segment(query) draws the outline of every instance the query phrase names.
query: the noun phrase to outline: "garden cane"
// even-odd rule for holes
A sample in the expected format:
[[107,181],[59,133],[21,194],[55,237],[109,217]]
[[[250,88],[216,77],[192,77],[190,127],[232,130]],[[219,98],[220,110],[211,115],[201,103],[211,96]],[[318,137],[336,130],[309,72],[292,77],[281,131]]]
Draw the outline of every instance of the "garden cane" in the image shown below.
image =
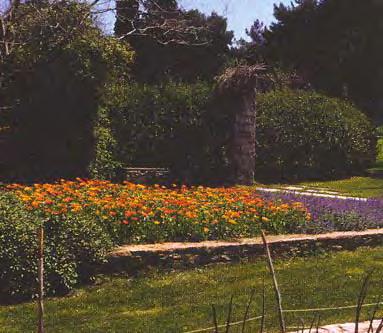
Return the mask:
[[285,322],[283,314],[282,303],[281,294],[278,285],[275,272],[271,255],[267,240],[264,231],[262,230],[261,232],[262,238],[267,256],[269,269],[272,276],[278,307],[278,312],[280,325],[280,329],[281,333],[285,333],[286,329]]
[[44,333],[44,306],[43,302],[44,290],[44,278],[43,273],[44,275],[44,229],[43,225],[41,225],[38,232],[39,253],[38,270],[38,281],[39,285],[38,296],[38,333]]

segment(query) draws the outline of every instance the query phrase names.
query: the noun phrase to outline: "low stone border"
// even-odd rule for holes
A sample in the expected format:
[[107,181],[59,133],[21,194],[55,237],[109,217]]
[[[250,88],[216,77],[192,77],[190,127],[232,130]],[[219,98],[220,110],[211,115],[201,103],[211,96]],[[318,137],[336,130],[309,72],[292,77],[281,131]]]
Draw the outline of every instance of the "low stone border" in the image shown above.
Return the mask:
[[[123,271],[134,272],[150,267],[165,268],[180,268],[201,266],[213,263],[224,262],[238,262],[243,259],[250,259],[264,256],[264,250],[261,238],[252,238],[228,242],[218,241],[208,241],[196,243],[167,243],[140,245],[128,245],[119,247],[109,255],[108,263],[104,268],[109,272]],[[267,236],[273,257],[312,253],[322,250],[351,250],[361,246],[376,246],[383,245],[383,229],[375,229],[357,232],[338,232],[316,235],[295,235]]]

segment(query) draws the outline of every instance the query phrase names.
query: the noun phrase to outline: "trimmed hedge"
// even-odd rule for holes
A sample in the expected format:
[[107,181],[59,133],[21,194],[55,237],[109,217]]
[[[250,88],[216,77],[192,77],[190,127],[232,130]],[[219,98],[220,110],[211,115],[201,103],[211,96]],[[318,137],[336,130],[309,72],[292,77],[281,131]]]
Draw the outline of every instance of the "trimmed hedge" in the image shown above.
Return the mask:
[[257,140],[257,151],[256,174],[262,178],[276,180],[292,180],[299,179],[339,177],[362,172],[376,161],[376,138],[374,129],[367,117],[351,104],[339,99],[327,97],[314,92],[282,90],[258,95]]
[[[227,182],[230,166],[228,153],[236,104],[229,98],[223,100],[215,95],[213,86],[205,82],[190,84],[168,82],[158,86],[138,84],[126,84],[110,86],[106,95],[104,105],[99,111],[98,125],[95,132],[97,140],[95,158],[91,166],[92,175],[98,179],[120,179],[124,176],[121,172],[121,166],[150,167],[168,167],[177,181],[183,183],[203,183],[207,184]],[[324,96],[314,92],[291,90],[278,90],[258,95],[256,177],[261,180],[272,180],[323,179],[361,173],[376,160],[376,142],[375,131],[368,118],[351,104],[345,101]]]
[[171,168],[173,175],[184,183],[201,175],[209,172],[209,143],[209,124],[206,117],[211,96],[212,87],[210,83],[202,82],[191,84],[169,82],[159,85],[149,85],[132,83],[120,85],[110,86],[105,98],[105,109],[108,115],[110,124],[110,131],[116,143],[114,157],[122,166],[147,167],[164,167]]

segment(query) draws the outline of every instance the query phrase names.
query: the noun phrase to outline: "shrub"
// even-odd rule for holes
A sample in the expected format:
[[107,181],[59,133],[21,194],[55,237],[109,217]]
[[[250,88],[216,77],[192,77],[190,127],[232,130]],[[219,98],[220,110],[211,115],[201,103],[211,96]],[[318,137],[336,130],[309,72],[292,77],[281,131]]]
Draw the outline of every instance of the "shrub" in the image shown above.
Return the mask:
[[47,220],[44,224],[45,236],[45,287],[48,295],[65,293],[78,283],[88,281],[93,277],[95,264],[103,262],[108,251],[112,245],[110,238],[103,228],[90,217],[85,215],[69,215],[63,216],[51,214],[48,216],[38,215],[24,206],[12,193],[0,192],[0,295],[2,299],[20,300],[33,297],[37,291],[37,272],[38,252],[37,231],[40,222]]
[[111,121],[111,128],[117,142],[117,159],[122,165],[140,167],[167,167],[172,169],[173,173],[179,178],[186,181],[197,174],[204,174],[201,169],[207,172],[209,168],[208,155],[209,132],[208,128],[209,124],[205,121],[212,88],[210,84],[203,82],[191,84],[167,82],[157,86],[132,83],[110,86],[107,95],[105,106],[109,113]]
[[277,179],[318,178],[345,176],[350,174],[362,172],[376,160],[376,139],[372,125],[365,115],[348,102],[328,97],[312,92],[281,90],[258,95],[257,142],[257,152],[256,173],[259,177]]

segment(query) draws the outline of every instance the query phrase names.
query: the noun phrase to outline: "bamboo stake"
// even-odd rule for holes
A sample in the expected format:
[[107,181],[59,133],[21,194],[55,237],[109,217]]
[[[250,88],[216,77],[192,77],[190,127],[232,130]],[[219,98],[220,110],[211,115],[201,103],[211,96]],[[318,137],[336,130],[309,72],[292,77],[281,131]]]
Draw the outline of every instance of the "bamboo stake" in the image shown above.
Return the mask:
[[38,274],[38,281],[39,285],[38,296],[38,333],[44,333],[44,306],[43,302],[44,292],[44,229],[42,224],[39,229],[38,235],[39,249]]
[[278,313],[279,317],[280,329],[281,333],[285,333],[286,331],[285,321],[284,319],[282,307],[282,303],[281,294],[278,285],[275,272],[271,255],[264,231],[262,230],[261,232],[264,245],[266,253],[268,260],[268,264],[270,272],[272,276],[275,293],[278,307]]

